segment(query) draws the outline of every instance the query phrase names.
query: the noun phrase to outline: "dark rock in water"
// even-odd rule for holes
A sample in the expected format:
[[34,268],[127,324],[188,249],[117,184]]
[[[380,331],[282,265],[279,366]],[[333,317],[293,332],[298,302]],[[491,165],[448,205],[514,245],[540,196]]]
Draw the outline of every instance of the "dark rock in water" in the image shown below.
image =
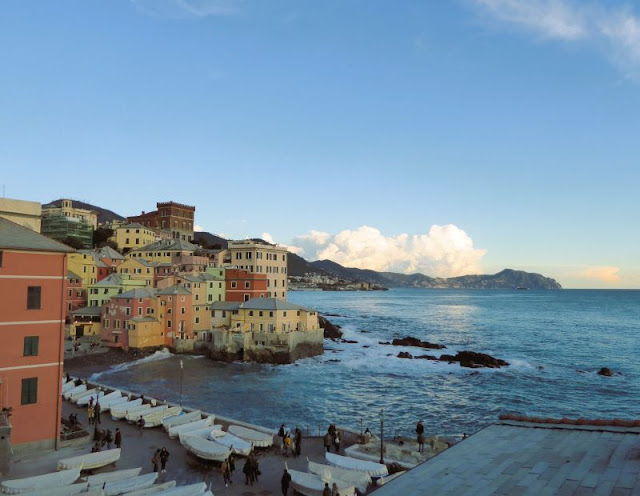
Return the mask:
[[484,354],[471,351],[460,351],[456,356],[457,361],[459,361],[461,366],[465,367],[478,368],[478,367],[499,368],[510,364],[504,360],[493,357],[487,354]]
[[378,344],[383,345],[391,345],[391,343],[387,341],[384,342],[380,341],[379,340]]
[[359,342],[354,340],[341,339],[340,342],[345,343],[352,344],[356,344]]
[[398,358],[411,359],[414,357],[409,353],[407,352],[399,352],[397,356]]
[[328,362],[337,363],[341,361],[338,359],[330,359],[328,360],[325,361]]
[[324,338],[337,339],[341,338],[343,334],[339,326],[335,325],[325,318],[321,316],[318,317],[320,326],[324,331]]
[[437,359],[441,361],[453,362],[457,361],[456,357],[452,355],[444,354]]
[[368,345],[363,345],[363,348],[370,348],[370,346]]
[[360,330],[361,333],[371,333],[371,331],[366,330],[362,329],[364,330]]
[[608,368],[607,367],[603,367],[598,371],[598,375],[609,377],[613,376],[613,372]]
[[431,355],[420,355],[413,358],[418,359],[422,359],[437,360],[437,358],[435,356]]
[[426,342],[413,337],[406,337],[399,339],[393,339],[392,344],[398,346],[409,346],[425,348],[432,349],[442,349],[446,348],[446,346],[434,343]]

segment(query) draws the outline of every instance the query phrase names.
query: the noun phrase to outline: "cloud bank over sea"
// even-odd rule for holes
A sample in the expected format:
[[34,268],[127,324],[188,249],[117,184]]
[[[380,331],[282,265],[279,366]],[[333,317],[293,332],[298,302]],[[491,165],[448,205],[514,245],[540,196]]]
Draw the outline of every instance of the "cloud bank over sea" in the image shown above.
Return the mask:
[[475,248],[472,239],[465,231],[454,225],[433,225],[425,234],[401,234],[389,237],[374,227],[362,226],[353,230],[343,230],[336,234],[311,230],[307,233],[294,238],[289,250],[311,261],[328,259],[347,267],[405,273],[421,273],[436,277],[452,277],[482,272],[482,258],[488,250]]

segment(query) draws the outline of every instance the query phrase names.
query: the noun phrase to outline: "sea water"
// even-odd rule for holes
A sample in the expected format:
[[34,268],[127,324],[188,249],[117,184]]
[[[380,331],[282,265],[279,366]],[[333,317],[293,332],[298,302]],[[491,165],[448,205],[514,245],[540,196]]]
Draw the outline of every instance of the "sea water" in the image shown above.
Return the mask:
[[[471,433],[497,420],[500,413],[513,412],[541,417],[640,418],[640,291],[561,290],[557,291],[392,289],[386,292],[290,292],[289,301],[318,310],[343,329],[344,338],[358,343],[340,343],[325,339],[325,354],[282,366],[236,363],[224,364],[201,357],[180,357],[165,353],[93,375],[101,382],[223,415],[266,426],[298,425],[312,433],[324,432],[329,421],[354,428],[379,429],[381,409],[387,435],[412,435],[418,419],[424,420],[427,433],[454,434]],[[400,350],[416,355],[454,354],[462,349],[480,352],[507,360],[511,365],[501,369],[469,369],[439,361],[396,358]],[[392,346],[381,343],[406,335],[447,346],[444,351]],[[603,377],[596,373],[602,366],[614,370],[614,377]]]

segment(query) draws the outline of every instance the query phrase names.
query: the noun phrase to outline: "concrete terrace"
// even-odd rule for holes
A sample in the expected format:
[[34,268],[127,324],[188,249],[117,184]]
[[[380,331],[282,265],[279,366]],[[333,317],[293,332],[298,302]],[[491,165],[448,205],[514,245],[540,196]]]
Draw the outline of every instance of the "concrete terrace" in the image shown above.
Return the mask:
[[[640,495],[640,427],[612,425],[603,425],[602,421],[593,422],[601,425],[585,425],[580,421],[559,423],[503,420],[485,428],[435,457],[383,486],[375,492],[376,496],[411,495],[427,494],[460,496],[465,495],[581,495]],[[616,421],[611,424],[633,423]]]

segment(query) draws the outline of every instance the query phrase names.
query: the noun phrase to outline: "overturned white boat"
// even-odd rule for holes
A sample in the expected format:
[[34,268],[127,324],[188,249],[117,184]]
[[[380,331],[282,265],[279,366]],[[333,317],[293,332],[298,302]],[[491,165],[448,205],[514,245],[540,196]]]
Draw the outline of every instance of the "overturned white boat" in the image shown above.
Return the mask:
[[330,489],[335,482],[341,495],[352,496],[355,494],[355,488],[353,484],[336,479],[324,479],[317,475],[299,471],[287,469],[291,477],[291,484],[295,491],[306,496],[322,496],[326,483]]
[[80,468],[83,470],[90,470],[114,463],[120,458],[121,451],[119,447],[114,449],[98,452],[90,453],[83,455],[67,458],[59,460],[57,466],[58,470],[65,470],[75,468]]
[[180,406],[170,407],[165,407],[166,408],[156,407],[149,412],[143,416],[145,423],[144,427],[147,428],[156,427],[163,424],[161,423],[165,418],[172,417],[179,414],[182,410]]
[[212,425],[214,421],[215,417],[213,415],[209,416],[209,417],[173,427],[168,430],[169,438],[174,439],[182,432],[183,433],[194,430],[203,428]]
[[[82,496],[86,496],[88,487],[88,485],[85,481],[80,483],[78,483],[62,486],[50,487],[46,489],[46,496],[73,496],[78,494],[82,494]],[[20,496],[42,496],[43,492],[44,491],[41,489],[20,493]]]
[[78,399],[76,403],[79,406],[84,406],[88,405],[91,401],[92,397],[94,406],[95,404],[99,399],[101,402],[101,399],[104,395],[104,391],[98,391],[89,395],[84,395],[79,398]]
[[119,404],[111,406],[111,413],[112,419],[116,420],[120,420],[126,416],[128,410],[142,405],[142,398],[138,398],[134,400],[129,400]]
[[151,494],[159,493],[164,491],[168,489],[174,488],[176,485],[176,481],[174,480],[163,483],[159,484],[155,484],[150,487],[126,493],[126,496],[145,496]]
[[109,411],[112,408],[117,405],[122,404],[128,401],[128,397],[124,395],[120,394],[121,395],[107,399],[105,395],[100,401],[100,408],[101,412]]
[[318,463],[308,460],[308,472],[319,476],[323,479],[329,478],[338,479],[352,484],[362,492],[364,493],[367,489],[368,485],[372,482],[371,476],[366,473],[361,471],[349,470],[337,467]]
[[200,458],[207,460],[218,461],[224,461],[231,454],[231,450],[225,446],[201,437],[185,435],[182,439],[184,447],[189,451]]
[[227,431],[232,434],[253,444],[254,447],[270,447],[273,443],[273,435],[236,425],[232,425],[228,427]]
[[138,490],[148,488],[154,484],[159,474],[156,472],[146,474],[121,480],[112,481],[105,483],[103,490],[106,496],[116,496],[120,494],[127,493]]
[[221,425],[210,425],[199,429],[191,430],[184,432],[179,432],[178,435],[181,444],[184,446],[183,439],[187,436],[192,436],[201,437],[207,439],[213,439],[217,435],[221,435],[225,434]]
[[388,475],[388,470],[386,465],[367,461],[360,460],[327,452],[325,455],[326,460],[330,465],[345,469],[358,471],[366,473],[373,477]]
[[20,479],[8,480],[0,482],[0,493],[7,494],[16,494],[33,491],[44,491],[57,486],[64,486],[73,484],[80,476],[80,468],[73,468],[67,470],[39,475]]
[[196,410],[188,413],[183,413],[172,418],[163,419],[162,423],[165,430],[167,430],[172,427],[174,427],[195,421],[202,419],[202,415],[200,411]]
[[70,400],[70,398],[74,395],[87,390],[87,386],[84,383],[79,385],[72,388],[63,394],[64,399],[66,400]]
[[125,417],[128,422],[137,422],[141,416],[143,417],[149,413],[156,412],[167,408],[167,405],[164,405],[155,407],[150,404],[143,404],[139,406],[129,409]]
[[214,442],[231,449],[232,453],[243,456],[248,456],[253,448],[253,444],[247,441],[227,432],[216,430],[212,430],[209,434],[209,439]]
[[99,391],[98,388],[94,388],[90,389],[86,389],[77,393],[73,394],[70,398],[71,403],[76,403],[82,398],[86,396],[88,399],[91,395],[98,394]]
[[203,496],[207,491],[207,485],[203,482],[182,486],[177,486],[171,489],[168,489],[155,494],[158,496]]
[[138,476],[142,472],[142,467],[136,467],[138,468],[119,470],[108,472],[102,473],[85,477],[84,476],[84,480],[86,480],[90,487],[102,486],[105,482],[109,482],[118,480],[122,480]]
[[70,380],[70,381],[64,383],[62,387],[62,393],[63,395],[71,390],[76,387],[75,381],[74,380]]

